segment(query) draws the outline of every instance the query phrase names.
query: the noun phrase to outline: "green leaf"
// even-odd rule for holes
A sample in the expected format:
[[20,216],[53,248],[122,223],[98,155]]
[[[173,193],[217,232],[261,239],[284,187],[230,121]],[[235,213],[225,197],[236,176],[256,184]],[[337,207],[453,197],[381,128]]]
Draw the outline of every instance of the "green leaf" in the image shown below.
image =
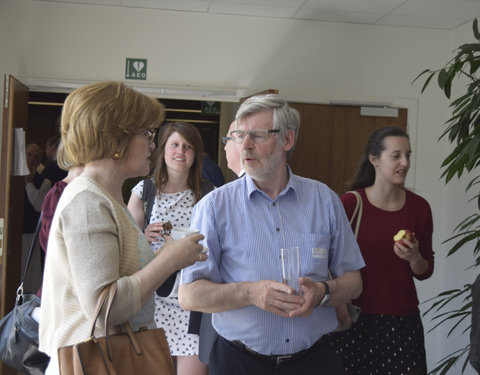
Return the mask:
[[449,256],[453,254],[457,251],[463,246],[471,241],[475,240],[479,237],[479,233],[478,232],[474,232],[474,233],[463,238],[454,245],[447,254],[447,256]]
[[429,84],[431,80],[436,73],[432,73],[427,79],[424,84],[422,88],[421,93],[423,93],[426,88]]
[[[474,224],[480,220],[480,215],[478,214],[472,214],[463,220],[458,224],[454,230],[455,232],[460,231],[462,231],[469,228],[474,225]],[[476,176],[479,177],[480,177],[480,176]]]
[[451,93],[451,80],[447,80],[444,85],[443,90],[444,88],[444,92],[447,98],[450,99]]
[[441,89],[444,89],[446,83],[448,78],[448,74],[446,70],[445,69],[441,69],[438,75],[438,84]]
[[457,57],[465,54],[477,52],[480,52],[480,44],[478,43],[466,43],[468,44],[464,44],[457,48],[459,51],[457,55]]
[[426,69],[423,71],[415,77],[416,78],[412,81],[411,85],[412,84],[418,79],[425,74],[429,72],[431,72],[431,70],[430,69]]
[[449,105],[454,109],[453,114],[461,113],[470,102],[471,100],[471,95],[472,94],[468,93],[458,98]]
[[478,27],[478,20],[475,18],[473,22],[473,31],[474,37],[478,40],[480,40],[480,35]]
[[450,354],[443,358],[437,363],[439,365],[427,374],[438,374],[442,375],[447,374],[448,371],[456,365],[456,364],[461,358],[466,356],[466,360],[468,360],[468,356],[465,355],[469,353],[470,345],[467,345],[466,347],[456,350]]
[[472,54],[470,58],[469,56],[469,60],[470,68],[469,73],[470,75],[474,75],[478,69],[480,65],[480,62],[478,58],[477,58],[473,55]]
[[478,176],[477,176],[469,182],[466,188],[466,192],[467,191],[473,186],[479,183],[480,183],[480,175]]

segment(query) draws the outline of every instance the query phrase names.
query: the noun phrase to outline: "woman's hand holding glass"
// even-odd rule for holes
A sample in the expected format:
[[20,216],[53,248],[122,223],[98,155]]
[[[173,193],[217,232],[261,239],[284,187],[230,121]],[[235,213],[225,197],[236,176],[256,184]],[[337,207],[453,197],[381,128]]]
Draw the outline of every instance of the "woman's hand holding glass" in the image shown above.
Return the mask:
[[205,238],[202,234],[196,234],[177,240],[172,240],[169,236],[165,236],[166,242],[161,252],[163,258],[172,264],[175,270],[179,270],[189,266],[198,261],[204,261],[208,259],[208,256],[202,252],[203,246],[197,243]]

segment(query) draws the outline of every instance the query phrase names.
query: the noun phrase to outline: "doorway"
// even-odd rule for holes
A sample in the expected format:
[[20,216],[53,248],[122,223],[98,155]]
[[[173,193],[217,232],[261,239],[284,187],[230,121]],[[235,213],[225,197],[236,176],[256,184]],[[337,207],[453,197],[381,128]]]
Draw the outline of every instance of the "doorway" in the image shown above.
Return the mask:
[[361,106],[297,103],[293,102],[289,104],[300,112],[301,120],[299,135],[292,157],[288,162],[295,174],[321,181],[326,184],[339,195],[348,190],[348,185],[355,172],[368,137],[375,129],[386,126],[397,126],[406,131],[408,110],[404,108],[398,109],[398,117],[380,116],[361,116]]
[[[198,100],[158,99],[166,108],[166,121],[182,121],[192,123],[200,132],[204,145],[205,150],[213,161],[218,162],[219,156],[218,143],[220,131],[220,111],[216,112],[206,113],[202,108],[202,101]],[[43,147],[48,138],[58,133],[59,121],[63,103],[68,94],[63,93],[39,92],[29,91],[28,108],[28,119],[26,131],[26,144],[31,143],[36,143]]]

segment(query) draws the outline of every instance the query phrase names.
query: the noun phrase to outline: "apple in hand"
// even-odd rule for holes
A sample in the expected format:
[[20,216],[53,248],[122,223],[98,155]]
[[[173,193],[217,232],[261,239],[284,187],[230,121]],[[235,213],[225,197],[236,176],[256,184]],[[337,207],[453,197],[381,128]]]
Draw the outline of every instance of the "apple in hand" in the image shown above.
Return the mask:
[[413,235],[411,231],[407,229],[403,229],[399,231],[393,238],[396,243],[398,242],[400,245],[405,246],[406,246],[406,243],[404,241],[404,239],[408,239],[406,240],[411,241],[413,240]]

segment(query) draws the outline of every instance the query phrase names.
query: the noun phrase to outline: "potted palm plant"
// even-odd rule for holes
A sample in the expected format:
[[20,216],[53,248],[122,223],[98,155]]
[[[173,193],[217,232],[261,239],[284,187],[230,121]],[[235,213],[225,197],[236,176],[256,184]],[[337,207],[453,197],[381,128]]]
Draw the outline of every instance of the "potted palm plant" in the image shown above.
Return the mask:
[[[460,82],[467,82],[465,93],[451,102],[452,117],[446,122],[446,128],[440,138],[446,138],[454,146],[453,150],[445,159],[442,164],[442,177],[447,185],[455,176],[459,177],[464,174],[471,178],[466,187],[466,192],[478,191],[480,176],[477,169],[480,164],[480,80],[477,76],[477,72],[480,68],[480,36],[477,19],[473,23],[473,34],[476,42],[461,45],[455,51],[456,55],[442,68],[434,70],[426,69],[415,78],[414,82],[420,78],[424,79],[422,93],[430,84],[435,76],[438,85],[448,99],[450,99],[453,80],[460,78]],[[429,315],[435,324],[431,330],[445,324],[451,324],[447,337],[455,332],[462,334],[470,333],[472,310],[472,284],[467,284],[463,288],[444,291],[437,296],[426,302],[430,304],[424,315]],[[477,212],[463,219],[456,227],[452,236],[444,242],[452,244],[447,256],[452,256],[462,249],[473,247],[473,264],[469,267],[477,267],[480,263],[480,193],[474,193],[472,200],[476,202],[478,208]],[[464,347],[458,348],[438,362],[430,374],[437,374],[458,373],[456,366],[461,364],[463,374],[469,362],[469,353],[471,345]]]

